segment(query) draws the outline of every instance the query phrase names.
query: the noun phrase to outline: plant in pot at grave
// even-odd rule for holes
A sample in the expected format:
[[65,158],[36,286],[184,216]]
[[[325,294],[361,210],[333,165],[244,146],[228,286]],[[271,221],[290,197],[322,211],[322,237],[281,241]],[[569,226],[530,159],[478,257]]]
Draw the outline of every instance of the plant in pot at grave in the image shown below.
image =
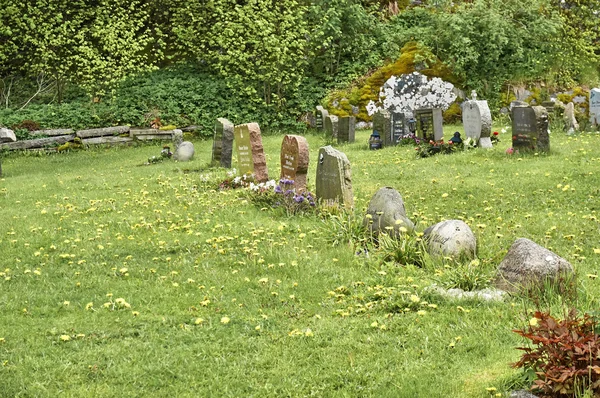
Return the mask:
[[455,144],[451,141],[444,142],[444,140],[436,141],[431,140],[428,142],[423,141],[415,148],[418,157],[422,158],[429,157],[435,155],[439,153],[449,154],[457,151],[461,149],[461,145]]

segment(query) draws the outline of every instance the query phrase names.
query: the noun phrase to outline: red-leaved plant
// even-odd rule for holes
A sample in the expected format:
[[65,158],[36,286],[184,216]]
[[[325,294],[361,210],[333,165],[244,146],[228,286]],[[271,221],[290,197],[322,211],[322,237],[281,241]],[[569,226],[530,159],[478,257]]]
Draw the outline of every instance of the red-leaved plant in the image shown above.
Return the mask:
[[576,309],[571,309],[564,320],[557,320],[548,313],[544,312],[536,312],[531,320],[527,329],[513,331],[532,342],[533,347],[519,347],[524,353],[519,361],[513,364],[513,367],[520,367],[533,370],[537,376],[531,388],[533,392],[539,392],[548,397],[571,397],[583,391],[600,392],[600,339],[595,330],[597,324],[594,318],[588,314],[578,317]]

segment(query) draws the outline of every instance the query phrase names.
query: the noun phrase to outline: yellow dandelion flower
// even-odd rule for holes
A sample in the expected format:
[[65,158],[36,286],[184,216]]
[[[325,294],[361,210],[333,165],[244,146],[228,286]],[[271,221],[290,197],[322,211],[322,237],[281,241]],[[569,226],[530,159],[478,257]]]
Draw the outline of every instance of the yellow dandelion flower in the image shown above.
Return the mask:
[[226,317],[222,317],[220,321],[223,324],[228,324],[230,322],[230,318],[225,316]]
[[194,322],[195,325],[199,325],[203,323],[205,321],[201,318],[196,318]]
[[71,337],[68,335],[62,335],[59,337],[60,341],[66,342],[71,340]]
[[538,319],[534,317],[529,320],[529,324],[530,326],[534,326],[534,327],[538,325]]

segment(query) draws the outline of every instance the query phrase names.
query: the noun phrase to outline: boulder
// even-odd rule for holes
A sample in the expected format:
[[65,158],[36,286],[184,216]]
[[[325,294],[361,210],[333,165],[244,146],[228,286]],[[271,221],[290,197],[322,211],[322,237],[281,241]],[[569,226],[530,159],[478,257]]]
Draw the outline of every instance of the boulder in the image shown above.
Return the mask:
[[362,223],[368,227],[372,234],[377,235],[382,231],[392,236],[397,236],[403,233],[414,231],[414,225],[407,217],[403,200],[399,192],[390,187],[383,187],[376,192],[369,203],[366,215]]
[[182,130],[176,129],[173,132],[173,138],[175,149],[172,158],[177,161],[184,162],[190,161],[193,157],[195,152],[194,146],[191,142],[187,141],[183,141],[183,134]]
[[424,232],[424,236],[428,253],[432,256],[436,257],[443,256],[458,258],[463,256],[470,259],[474,258],[476,254],[476,239],[470,227],[464,222],[460,220],[447,220],[434,225],[428,228]]
[[0,127],[0,143],[14,142],[18,141],[13,131],[9,129]]
[[557,283],[560,283],[562,276],[573,274],[573,267],[568,261],[545,248],[526,238],[520,238],[515,241],[498,267],[497,274],[495,280],[495,286],[503,290],[510,291],[516,291],[524,287],[537,286],[543,288],[545,281]]

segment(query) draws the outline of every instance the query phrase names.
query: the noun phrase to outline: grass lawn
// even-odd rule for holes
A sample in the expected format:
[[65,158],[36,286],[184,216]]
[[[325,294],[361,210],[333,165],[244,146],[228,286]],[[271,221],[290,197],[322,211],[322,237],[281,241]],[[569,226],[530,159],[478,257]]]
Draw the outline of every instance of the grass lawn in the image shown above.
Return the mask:
[[[293,397],[309,396],[350,397],[487,397],[525,386],[523,372],[509,367],[521,354],[516,348],[525,342],[511,330],[525,326],[536,307],[551,308],[559,315],[562,307],[575,306],[583,312],[598,309],[600,254],[600,133],[568,137],[563,133],[552,132],[550,154],[506,155],[511,133],[500,134],[501,142],[491,150],[474,150],[417,160],[413,146],[367,151],[368,131],[358,131],[356,143],[336,147],[346,153],[352,165],[355,213],[330,216],[314,215],[287,217],[278,212],[253,206],[245,190],[217,191],[218,182],[226,178],[226,169],[207,169],[213,142],[195,141],[196,158],[190,163],[164,162],[143,167],[149,156],[160,154],[160,144],[45,155],[10,154],[3,159],[0,187],[0,397],[168,396]],[[440,264],[424,268],[384,261],[384,254],[373,250],[369,257],[356,255],[352,244],[371,196],[382,186],[392,186],[403,195],[409,216],[420,231],[446,218],[467,221],[477,237],[479,265],[475,276]],[[576,269],[578,296],[572,301],[553,294],[537,303],[520,296],[498,303],[447,300],[427,288],[432,285],[490,278],[512,243],[519,237],[529,238],[570,261]],[[270,176],[279,177],[279,151],[283,136],[263,136]],[[310,146],[309,186],[314,190],[317,151],[326,141],[317,134],[307,136]],[[446,139],[460,127],[446,126]]]

